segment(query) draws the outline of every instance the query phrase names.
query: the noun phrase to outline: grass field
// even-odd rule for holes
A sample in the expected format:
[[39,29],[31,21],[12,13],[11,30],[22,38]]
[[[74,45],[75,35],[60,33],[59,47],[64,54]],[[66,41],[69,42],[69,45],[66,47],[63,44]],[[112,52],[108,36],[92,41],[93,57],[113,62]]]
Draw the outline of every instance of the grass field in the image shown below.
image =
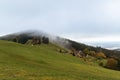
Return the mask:
[[120,72],[103,68],[96,65],[91,65],[86,63],[80,59],[68,54],[61,54],[56,50],[60,47],[53,46],[55,45],[49,44],[47,45],[43,44],[39,46],[24,45],[11,42],[7,41],[0,41],[0,80],[120,80]]

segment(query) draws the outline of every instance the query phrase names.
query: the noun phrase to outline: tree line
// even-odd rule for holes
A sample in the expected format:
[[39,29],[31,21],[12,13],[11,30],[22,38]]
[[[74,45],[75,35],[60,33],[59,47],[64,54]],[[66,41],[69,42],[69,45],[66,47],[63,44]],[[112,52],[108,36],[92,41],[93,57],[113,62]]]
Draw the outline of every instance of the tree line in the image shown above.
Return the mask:
[[106,64],[103,65],[103,63],[101,61],[99,65],[104,67],[107,68],[116,70],[120,70],[120,51],[113,50],[109,50],[101,47],[95,47],[87,45],[73,41],[69,40],[70,44],[71,42],[71,47],[72,47],[77,51],[81,50],[85,55],[86,56],[87,55],[92,56],[96,58],[98,59],[96,60],[100,60],[99,61],[103,59],[107,60],[106,61]]
[[32,36],[24,34],[20,34],[22,35],[15,36],[12,40],[14,42],[20,43],[23,44],[27,43],[28,40],[31,40],[31,44],[35,45],[43,43],[46,44],[50,43],[49,42],[49,38],[45,36]]

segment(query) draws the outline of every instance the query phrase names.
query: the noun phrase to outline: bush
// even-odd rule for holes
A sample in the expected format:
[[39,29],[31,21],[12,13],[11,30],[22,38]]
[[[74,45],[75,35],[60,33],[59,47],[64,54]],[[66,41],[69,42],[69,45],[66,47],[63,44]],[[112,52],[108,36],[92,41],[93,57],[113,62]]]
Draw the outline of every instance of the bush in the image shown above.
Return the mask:
[[44,37],[43,36],[42,41],[44,44],[48,44],[49,42],[49,38],[48,37]]
[[94,56],[96,54],[95,51],[91,51],[90,50],[89,55]]
[[104,64],[105,63],[101,62],[100,61],[99,66],[104,66]]
[[118,65],[117,66],[119,71],[120,69],[120,60],[118,60]]
[[109,58],[107,61],[105,68],[106,67],[110,69],[117,69],[118,61],[113,58]]
[[39,37],[40,38],[34,37],[32,40],[32,44],[35,45],[39,44],[40,46],[41,42],[41,38]]
[[96,53],[95,56],[95,57],[99,59],[106,58],[106,55],[102,52],[98,52],[100,53]]
[[83,52],[86,56],[90,54],[90,52],[88,48],[85,48],[83,51]]

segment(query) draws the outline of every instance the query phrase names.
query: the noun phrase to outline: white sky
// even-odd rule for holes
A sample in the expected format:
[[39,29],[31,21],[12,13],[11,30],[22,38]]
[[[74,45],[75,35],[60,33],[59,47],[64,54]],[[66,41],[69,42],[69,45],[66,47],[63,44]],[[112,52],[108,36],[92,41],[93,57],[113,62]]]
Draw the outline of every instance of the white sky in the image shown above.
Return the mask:
[[4,35],[7,34],[21,31],[34,29],[35,30],[41,30],[49,33],[52,34],[68,38],[76,41],[83,42],[91,43],[92,42],[120,42],[120,0],[0,0],[0,35]]

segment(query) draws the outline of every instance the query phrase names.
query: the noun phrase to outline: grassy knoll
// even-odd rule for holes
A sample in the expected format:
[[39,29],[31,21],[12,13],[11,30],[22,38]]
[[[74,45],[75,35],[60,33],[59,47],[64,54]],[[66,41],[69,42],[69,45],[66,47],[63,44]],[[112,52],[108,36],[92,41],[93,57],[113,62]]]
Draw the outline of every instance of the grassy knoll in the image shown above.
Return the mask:
[[0,41],[0,80],[120,80],[120,72],[118,71],[111,70],[102,68],[102,67],[97,66],[88,64],[78,58],[71,56],[73,55],[65,54],[61,54],[57,51],[58,47],[54,46],[55,45],[49,44],[47,45],[43,44],[39,46],[23,45],[11,42],[5,41]]

